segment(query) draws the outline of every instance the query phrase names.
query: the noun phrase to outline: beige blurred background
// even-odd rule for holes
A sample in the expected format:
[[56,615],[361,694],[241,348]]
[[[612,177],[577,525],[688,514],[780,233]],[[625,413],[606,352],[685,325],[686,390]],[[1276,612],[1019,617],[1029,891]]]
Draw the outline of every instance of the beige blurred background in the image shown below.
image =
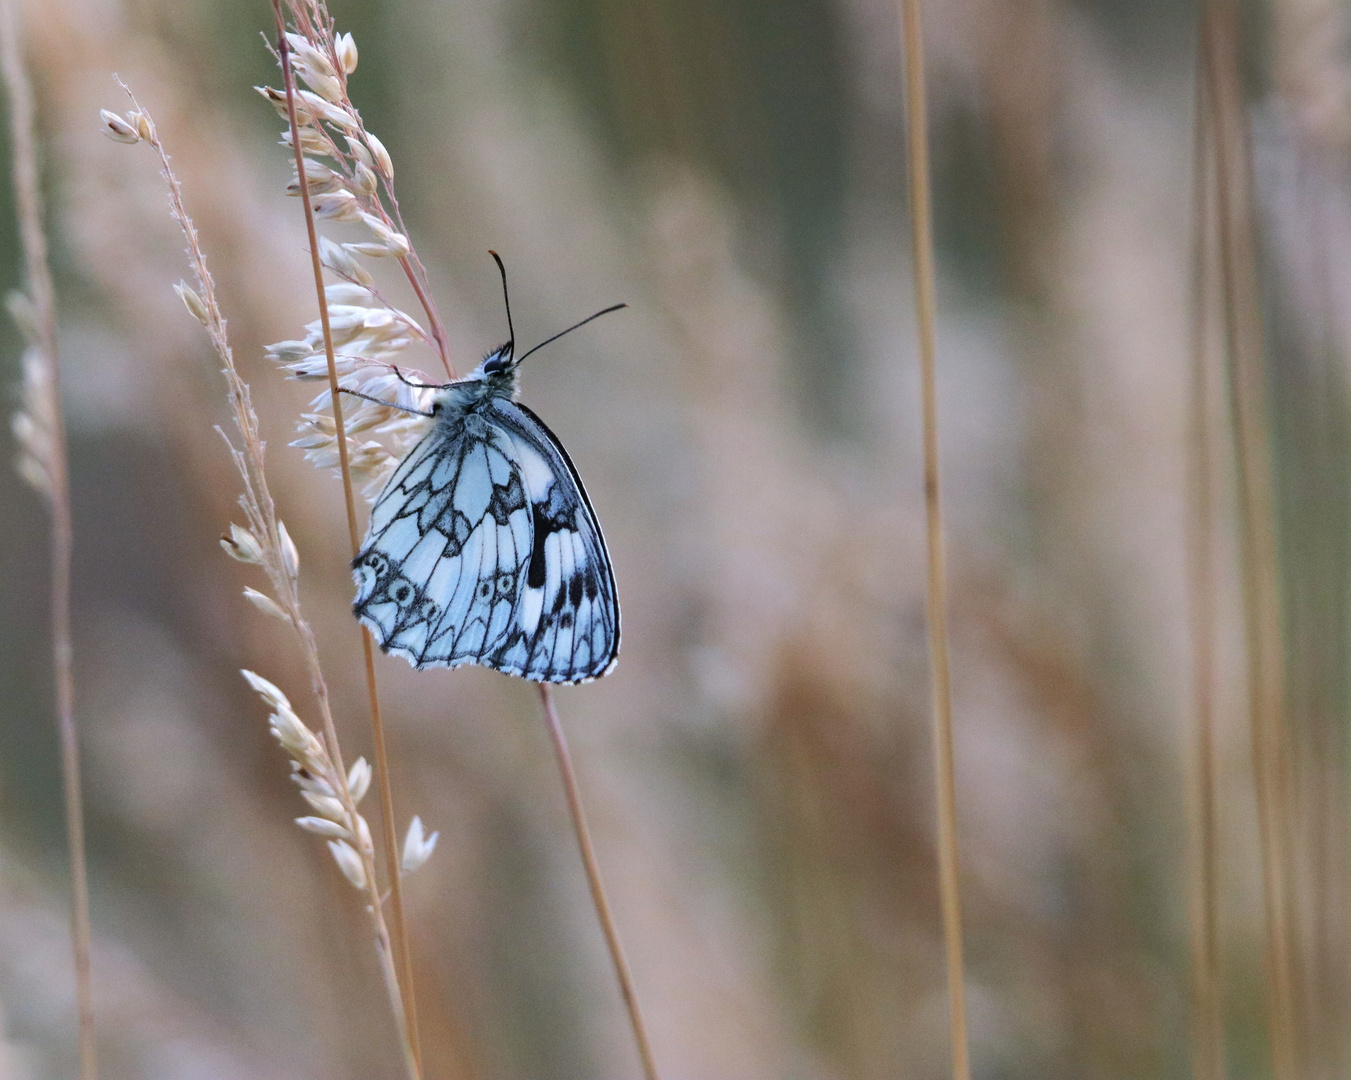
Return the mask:
[[[924,1080],[948,1075],[946,1001],[936,890],[916,359],[906,207],[898,14],[890,0],[385,0],[332,4],[361,50],[352,96],[393,156],[401,203],[464,371],[506,336],[491,246],[507,260],[518,338],[527,345],[619,299],[632,305],[529,359],[522,394],[568,445],[606,528],[624,607],[624,654],[611,678],[559,694],[612,899],[667,1080]],[[951,569],[958,792],[974,1066],[982,1080],[1173,1078],[1189,1075],[1183,763],[1190,696],[1184,550],[1194,8],[1171,0],[949,0],[927,12],[939,257],[939,385]],[[279,510],[296,537],[348,755],[370,754],[339,483],[286,446],[309,389],[283,382],[261,354],[314,316],[303,227],[274,113],[250,87],[277,80],[264,46],[271,10],[258,0],[33,0],[26,11],[51,211],[74,482],[78,707],[87,772],[98,1025],[104,1075],[149,1080],[394,1077],[398,1056],[356,898],[315,840],[290,824],[303,810],[238,669],[252,667],[307,702],[292,642],[238,597],[253,576],[219,552],[237,486],[213,424],[225,422],[222,387],[204,336],[170,290],[186,269],[150,154],[99,135],[98,108],[123,109],[116,71],[155,115],[216,272],[237,356],[261,412]],[[1351,1077],[1345,1037],[1348,493],[1345,302],[1351,294],[1342,6],[1311,0],[1254,5],[1248,72],[1260,195],[1300,837],[1298,999],[1309,1077]],[[580,869],[535,697],[525,683],[479,669],[422,673],[380,660],[401,826],[417,812],[442,842],[408,889],[429,1078],[603,1080],[636,1075],[636,1058]],[[64,846],[48,661],[46,523],[38,500],[0,468],[0,1076],[69,1077],[75,1063]],[[1221,936],[1230,1075],[1266,1077],[1259,875],[1232,547],[1223,541],[1220,715]],[[16,286],[19,260],[7,184],[0,212],[0,283]],[[19,342],[0,328],[0,374],[16,393]]]

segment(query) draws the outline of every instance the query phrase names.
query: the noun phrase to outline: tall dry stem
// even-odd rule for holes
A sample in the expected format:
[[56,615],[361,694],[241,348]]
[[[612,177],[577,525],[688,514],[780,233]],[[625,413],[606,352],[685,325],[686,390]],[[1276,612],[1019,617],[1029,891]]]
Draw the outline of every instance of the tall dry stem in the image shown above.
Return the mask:
[[539,693],[590,891],[613,964],[634,1035],[639,1055],[646,1080],[660,1080],[633,980],[601,878],[598,863],[580,797],[580,792],[567,743],[554,703],[550,684],[536,683]]
[[1213,492],[1216,480],[1211,421],[1215,408],[1207,331],[1210,313],[1209,243],[1213,236],[1214,204],[1212,176],[1208,166],[1211,127],[1207,122],[1204,82],[1197,78],[1194,153],[1192,354],[1187,447],[1187,560],[1190,636],[1192,648],[1192,718],[1186,768],[1188,824],[1189,920],[1191,954],[1193,1073],[1196,1080],[1221,1080],[1224,1075],[1223,1034],[1218,957],[1216,865],[1218,820],[1214,748],[1216,614]]
[[[422,1066],[410,943],[406,922],[388,755],[375,669],[371,633],[365,626],[360,627],[377,781],[381,802],[382,830],[402,989],[409,1040],[419,1074]],[[358,554],[360,540],[342,404],[314,212],[309,184],[302,181],[299,185],[306,224],[322,331],[352,558]],[[279,55],[283,72],[288,119],[298,178],[305,178],[305,162],[296,110],[295,87],[285,23],[280,0],[273,0]]]
[[[71,926],[75,974],[81,1080],[93,1080],[97,1075],[90,955],[91,935],[78,734],[74,713],[74,686],[71,617],[71,578],[73,539],[67,447],[60,391],[60,368],[56,337],[55,297],[48,260],[34,134],[34,103],[20,48],[18,26],[10,0],[0,0],[0,62],[10,102],[14,195],[26,269],[27,296],[14,306],[28,342],[25,412],[16,417],[16,433],[25,448],[26,475],[45,494],[51,514],[51,610],[54,670],[62,778],[72,890]],[[25,439],[23,418],[32,439]]]
[[1240,16],[1233,0],[1206,0],[1201,29],[1201,66],[1214,140],[1223,319],[1240,514],[1240,544],[1252,750],[1262,864],[1271,1056],[1275,1080],[1295,1080],[1298,1064],[1291,949],[1290,836],[1282,619],[1271,472],[1271,442],[1268,422],[1263,330],[1254,227],[1251,154],[1239,76]]
[[927,549],[928,553],[927,606],[930,657],[940,892],[949,996],[951,1053],[955,1080],[969,1080],[970,1068],[966,1011],[956,807],[949,648],[947,626],[947,591],[939,461],[939,444],[936,395],[935,285],[921,1],[902,0],[902,26],[906,87],[906,113],[916,309],[920,350]]

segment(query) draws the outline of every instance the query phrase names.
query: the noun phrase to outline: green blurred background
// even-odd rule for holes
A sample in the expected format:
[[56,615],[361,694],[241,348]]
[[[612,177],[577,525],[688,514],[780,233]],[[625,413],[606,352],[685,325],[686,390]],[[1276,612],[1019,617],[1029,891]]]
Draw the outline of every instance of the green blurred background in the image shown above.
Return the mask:
[[[898,11],[888,0],[348,1],[332,7],[361,50],[352,96],[393,157],[400,200],[463,371],[506,333],[490,246],[511,270],[516,327],[527,344],[619,299],[632,306],[535,356],[524,370],[523,397],[566,442],[607,530],[625,611],[625,654],[612,678],[559,695],[617,915],[667,1080],[923,1080],[948,1075],[946,1003],[935,868],[916,356],[908,239]],[[939,269],[939,385],[951,567],[958,786],[974,1071],[982,1080],[1178,1078],[1189,1075],[1184,762],[1191,699],[1184,547],[1195,7],[1169,0],[949,0],[927,12]],[[280,512],[296,537],[348,754],[369,753],[339,485],[286,446],[308,389],[282,382],[261,351],[313,318],[304,231],[274,113],[250,87],[278,80],[263,41],[271,10],[236,0],[33,0],[26,13],[56,265],[75,508],[77,695],[85,748],[100,1049],[108,1078],[395,1076],[398,1057],[357,902],[319,844],[289,823],[303,810],[237,668],[254,668],[304,703],[305,678],[288,637],[238,598],[250,575],[218,550],[237,487],[213,425],[227,416],[208,343],[169,289],[186,271],[151,155],[99,135],[98,108],[124,109],[115,71],[155,115],[216,272],[237,356],[261,412]],[[1347,297],[1351,296],[1344,7],[1322,0],[1251,4],[1247,59],[1266,294],[1297,828],[1298,1002],[1307,1077],[1351,1077],[1346,1018]],[[600,1080],[636,1074],[636,1064],[530,687],[487,671],[417,673],[395,659],[380,662],[401,823],[417,812],[443,839],[408,891],[429,1078]],[[45,513],[9,469],[0,469],[0,1077],[68,1077],[75,1066],[63,829],[50,687]],[[1260,892],[1230,488],[1221,491],[1218,737],[1222,962],[1230,1076],[1267,1077]],[[19,256],[7,184],[0,201],[0,286],[17,286]],[[0,325],[0,376],[17,401],[19,339]]]

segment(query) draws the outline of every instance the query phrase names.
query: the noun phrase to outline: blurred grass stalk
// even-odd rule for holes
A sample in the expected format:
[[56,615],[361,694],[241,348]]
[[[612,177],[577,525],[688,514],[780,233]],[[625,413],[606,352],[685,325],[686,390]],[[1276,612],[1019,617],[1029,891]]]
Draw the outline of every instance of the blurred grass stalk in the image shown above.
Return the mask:
[[1191,377],[1187,439],[1187,559],[1190,636],[1192,648],[1192,721],[1186,766],[1192,1005],[1192,1069],[1195,1080],[1220,1080],[1224,1075],[1223,1021],[1218,960],[1216,861],[1218,822],[1215,782],[1215,743],[1214,739],[1216,612],[1214,531],[1215,523],[1214,493],[1217,467],[1212,450],[1212,419],[1216,413],[1208,329],[1214,295],[1213,275],[1209,273],[1214,236],[1214,176],[1209,164],[1213,126],[1207,122],[1208,97],[1198,64],[1194,116],[1193,289]]
[[970,1069],[964,979],[962,919],[956,815],[949,648],[947,628],[947,591],[939,466],[935,358],[935,287],[921,0],[901,0],[906,89],[906,115],[916,310],[920,344],[925,497],[928,559],[928,623],[931,671],[940,890],[949,997],[951,1050],[955,1080],[969,1080]]
[[1348,552],[1348,424],[1351,420],[1344,341],[1337,321],[1336,250],[1345,247],[1345,233],[1337,226],[1347,195],[1345,176],[1351,141],[1351,88],[1345,63],[1347,8],[1337,0],[1278,0],[1271,7],[1272,81],[1283,105],[1282,174],[1286,179],[1258,192],[1265,220],[1271,218],[1272,254],[1282,249],[1278,235],[1295,240],[1276,263],[1283,285],[1272,334],[1283,360],[1273,371],[1273,411],[1277,424],[1281,532],[1290,664],[1292,814],[1298,823],[1292,837],[1292,910],[1295,993],[1302,1066],[1309,1076],[1347,1076],[1346,959],[1348,955],[1347,710]]
[[1262,863],[1270,1049],[1275,1080],[1293,1080],[1299,1074],[1292,961],[1290,842],[1292,834],[1285,706],[1284,644],[1267,404],[1264,339],[1253,208],[1251,150],[1239,73],[1240,13],[1234,0],[1206,0],[1203,8],[1200,42],[1206,128],[1213,133],[1216,203],[1225,354],[1238,481],[1240,570],[1244,613],[1249,715]]
[[[37,465],[36,472],[24,471],[46,497],[51,513],[51,614],[58,731],[72,890],[71,924],[75,974],[81,1080],[93,1080],[97,1075],[90,956],[91,936],[78,735],[74,713],[73,655],[70,606],[73,539],[67,447],[61,401],[54,290],[48,260],[34,136],[34,102],[21,54],[18,25],[10,0],[0,0],[0,64],[10,102],[14,195],[29,292],[12,305],[28,343],[25,378],[25,411],[16,417],[16,432],[27,456],[22,463]],[[23,420],[39,425],[40,438],[26,439],[19,429]]]
[[[226,383],[228,400],[243,449],[224,436],[243,488],[239,502],[249,527],[245,530],[231,529],[231,536],[245,537],[252,549],[240,559],[262,568],[277,595],[275,599],[250,588],[243,592],[261,611],[289,624],[295,634],[322,722],[323,746],[332,774],[321,778],[332,792],[330,819],[343,827],[328,845],[348,882],[364,893],[366,915],[370,918],[376,952],[408,1079],[421,1080],[421,1069],[412,1044],[391,936],[383,911],[383,900],[375,869],[373,843],[356,807],[351,774],[344,765],[331,707],[331,700],[313,629],[301,610],[299,592],[299,555],[276,511],[264,468],[264,444],[249,387],[238,373],[211,275],[195,224],[187,213],[178,181],[150,114],[141,108],[125,83],[121,83],[134,107],[124,118],[104,111],[105,129],[120,143],[146,142],[158,157],[173,219],[183,234],[198,289],[181,284],[175,288],[188,310],[207,331]],[[277,688],[245,672],[245,677],[278,714],[291,709]]]
[[[422,1072],[422,1053],[418,1026],[411,951],[404,906],[401,871],[386,742],[376,676],[370,630],[359,625],[362,647],[378,788],[380,795],[383,840],[390,901],[408,1043],[419,1077]],[[352,559],[357,558],[360,542],[343,410],[313,205],[308,182],[298,184],[304,213],[322,330]],[[305,161],[295,103],[295,82],[281,0],[273,0],[278,52],[283,73],[288,119],[298,178],[305,178]]]
[[554,704],[550,684],[541,682],[536,684],[554,749],[590,892],[620,986],[646,1080],[660,1080],[633,980],[603,884],[580,797],[580,793],[564,733]]

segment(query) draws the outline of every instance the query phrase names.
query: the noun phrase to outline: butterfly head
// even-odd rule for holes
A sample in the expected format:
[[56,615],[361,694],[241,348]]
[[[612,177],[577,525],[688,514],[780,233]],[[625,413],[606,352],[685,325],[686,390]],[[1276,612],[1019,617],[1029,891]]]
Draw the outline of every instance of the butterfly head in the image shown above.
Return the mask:
[[519,358],[514,355],[513,342],[508,342],[486,355],[480,365],[464,377],[440,387],[432,401],[430,411],[435,418],[457,422],[467,412],[477,408],[489,399],[503,397],[514,399],[517,387],[517,370]]
[[519,360],[514,356],[514,343],[510,341],[486,355],[475,373],[485,380],[491,380],[503,378],[512,379]]

